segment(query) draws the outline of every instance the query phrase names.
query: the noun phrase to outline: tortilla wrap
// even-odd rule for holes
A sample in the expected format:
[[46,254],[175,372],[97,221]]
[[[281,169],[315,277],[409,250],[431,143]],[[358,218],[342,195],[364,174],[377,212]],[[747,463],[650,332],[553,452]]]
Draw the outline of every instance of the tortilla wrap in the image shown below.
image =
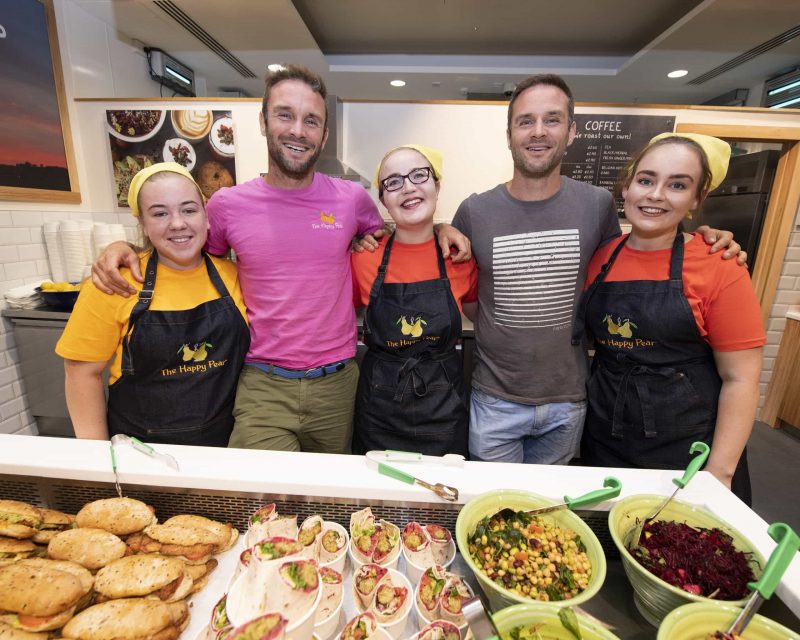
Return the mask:
[[342,574],[328,567],[323,567],[319,569],[322,586],[322,598],[315,614],[315,623],[319,623],[325,620],[336,611],[342,602],[343,598],[343,578]]
[[309,559],[317,560],[319,556],[318,548],[324,522],[321,516],[317,515],[312,515],[304,521],[299,530],[297,536],[297,540],[303,545],[304,549],[302,555]]
[[426,531],[431,541],[431,548],[434,562],[440,565],[444,565],[448,563],[451,546],[452,534],[448,529],[439,525],[431,524],[425,526]]
[[251,518],[251,523],[245,536],[245,546],[251,547],[259,541],[263,539],[275,537],[284,537],[296,539],[298,534],[297,516],[282,516],[273,510],[264,517],[260,518],[257,511]]
[[404,528],[401,535],[402,542],[406,558],[417,567],[426,568],[434,564],[432,552],[430,545],[430,540],[424,528],[417,522],[409,522]]
[[348,621],[339,636],[339,640],[363,640],[376,634],[378,627],[375,617],[371,612],[366,612],[358,615]]
[[447,581],[447,574],[443,567],[439,565],[435,565],[430,567],[422,574],[417,591],[416,601],[420,610],[428,620],[436,620],[439,616],[439,597]]
[[361,565],[353,575],[353,581],[352,586],[356,596],[355,603],[362,610],[367,610],[371,608],[379,583],[385,578],[388,573],[388,569],[372,563]]
[[346,534],[341,532],[337,529],[332,527],[327,523],[322,532],[319,538],[319,560],[320,564],[328,564],[333,562],[346,552],[346,548],[348,540]]
[[379,564],[387,564],[393,560],[400,552],[400,531],[398,527],[392,523],[385,520],[380,520],[377,540],[372,557],[372,561]]
[[282,640],[285,636],[285,630],[288,624],[288,620],[278,613],[268,613],[249,621],[233,630],[225,636],[226,640]]
[[443,620],[436,620],[422,628],[416,637],[416,640],[461,640],[460,628],[451,622]]
[[466,583],[458,576],[450,574],[444,587],[439,597],[439,617],[460,626],[467,623],[462,611],[462,605],[464,601],[472,597],[472,593]]
[[401,618],[408,611],[408,589],[404,586],[395,586],[389,579],[381,583],[378,587],[372,609],[379,624],[389,624]]
[[316,563],[311,560],[298,559],[282,562],[278,571],[279,579],[264,585],[267,591],[267,611],[279,611],[288,620],[290,625],[298,621],[306,615],[314,604],[321,589],[320,578]]

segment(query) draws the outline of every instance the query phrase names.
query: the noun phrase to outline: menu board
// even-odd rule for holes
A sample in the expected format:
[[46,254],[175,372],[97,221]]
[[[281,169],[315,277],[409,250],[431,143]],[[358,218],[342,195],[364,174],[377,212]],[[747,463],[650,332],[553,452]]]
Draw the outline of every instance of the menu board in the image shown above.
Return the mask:
[[[568,149],[562,164],[562,174],[571,178],[605,188],[612,192],[628,160],[654,136],[663,132],[674,131],[675,117],[628,115],[598,114],[575,114],[577,130],[576,137]],[[622,203],[619,199],[617,203],[619,214],[622,215]]]

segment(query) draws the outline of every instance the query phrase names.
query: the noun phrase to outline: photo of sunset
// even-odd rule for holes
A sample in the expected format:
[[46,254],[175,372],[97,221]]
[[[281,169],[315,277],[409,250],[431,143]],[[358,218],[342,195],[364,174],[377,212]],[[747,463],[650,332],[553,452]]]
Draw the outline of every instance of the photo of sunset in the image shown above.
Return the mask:
[[44,6],[36,0],[0,0],[0,84],[3,88],[0,98],[0,112],[4,115],[0,120],[0,186],[70,191],[70,185],[46,24]]

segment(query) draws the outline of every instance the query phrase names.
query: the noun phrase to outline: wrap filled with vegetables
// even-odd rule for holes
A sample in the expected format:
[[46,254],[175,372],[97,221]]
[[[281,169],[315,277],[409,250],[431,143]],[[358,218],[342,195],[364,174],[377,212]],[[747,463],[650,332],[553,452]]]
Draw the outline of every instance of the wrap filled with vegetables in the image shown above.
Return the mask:
[[211,619],[208,628],[207,638],[210,640],[217,640],[223,635],[227,635],[234,629],[227,615],[226,605],[227,595],[226,593],[215,605],[212,610]]
[[372,613],[367,612],[358,615],[352,619],[347,623],[339,636],[339,640],[364,640],[377,634],[378,626],[375,618]]
[[377,529],[377,538],[374,550],[372,556],[372,561],[379,564],[387,564],[393,560],[399,552],[400,536],[400,531],[398,527],[392,523],[385,520],[380,520]]
[[462,610],[462,603],[473,596],[467,585],[460,577],[450,574],[439,597],[439,617],[460,626],[466,623]]
[[285,632],[288,622],[280,613],[268,613],[251,620],[238,627],[232,631],[226,636],[226,640],[282,640],[285,636]]
[[384,578],[389,570],[374,563],[369,563],[361,566],[353,575],[353,588],[357,597],[356,605],[363,609],[369,609],[375,597],[378,585]]
[[245,546],[251,547],[260,540],[267,538],[281,536],[291,538],[296,538],[298,533],[297,522],[297,516],[281,516],[278,513],[273,502],[257,510],[249,519],[249,527],[245,539]]
[[452,538],[452,534],[447,528],[434,524],[427,524],[425,529],[431,541],[431,548],[434,562],[441,565],[445,565],[449,559]]
[[379,624],[388,624],[395,621],[403,615],[407,609],[408,597],[408,589],[404,586],[395,586],[390,579],[380,583],[378,587],[372,609]]
[[409,522],[404,528],[402,532],[402,542],[405,549],[406,557],[415,565],[419,567],[425,568],[434,564],[432,551],[428,534],[419,522]]
[[350,533],[352,541],[352,548],[354,557],[362,563],[367,563],[371,562],[378,540],[378,528],[370,508],[368,507],[352,514],[351,513],[350,526]]
[[417,590],[417,604],[424,617],[430,620],[436,620],[439,616],[439,597],[447,581],[447,572],[439,565],[434,565],[426,570],[420,579],[419,586]]
[[278,573],[279,579],[265,585],[267,596],[266,603],[268,611],[278,611],[292,624],[300,620],[309,610],[313,606],[320,588],[320,577],[315,561],[302,559],[285,561],[281,564]]
[[458,626],[451,622],[443,620],[436,620],[421,629],[415,640],[460,640],[461,636]]
[[278,581],[278,572],[285,559],[302,557],[303,546],[297,540],[284,537],[272,537],[260,541],[251,549],[252,555],[246,574],[249,578],[252,588],[262,590]]
[[297,539],[303,546],[303,557],[316,560],[318,559],[318,543],[324,522],[321,516],[317,515],[312,515],[304,521],[299,530],[297,535]]
[[232,585],[240,575],[246,572],[251,562],[253,550],[250,547],[240,553],[239,558],[232,577],[229,584]]
[[327,564],[337,559],[346,551],[347,537],[334,528],[324,528],[319,539],[319,560],[320,564]]
[[328,567],[321,567],[319,570],[323,593],[321,600],[315,615],[315,623],[319,623],[325,620],[332,615],[341,604],[343,597],[343,578],[342,574]]

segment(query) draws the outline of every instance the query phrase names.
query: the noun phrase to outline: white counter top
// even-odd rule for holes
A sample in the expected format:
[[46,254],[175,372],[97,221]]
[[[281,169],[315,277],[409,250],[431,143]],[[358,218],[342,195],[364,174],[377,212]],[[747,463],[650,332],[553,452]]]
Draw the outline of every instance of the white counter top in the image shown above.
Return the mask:
[[[181,465],[179,473],[125,446],[116,447],[121,484],[277,494],[383,501],[444,503],[444,501],[425,489],[382,476],[367,467],[364,456],[354,456],[258,451],[160,445],[156,449],[173,455]],[[681,472],[666,471],[467,462],[463,468],[448,467],[417,463],[391,463],[429,482],[439,482],[459,488],[461,504],[487,490],[507,488],[521,489],[559,500],[566,495],[574,497],[601,487],[605,476],[613,475],[623,483],[620,498],[641,493],[668,495],[675,489],[671,480]],[[0,474],[113,483],[108,442],[0,434]],[[725,488],[710,473],[700,472],[679,496],[681,500],[704,506],[743,533],[767,558],[775,545],[767,533],[768,524]],[[795,615],[800,616],[800,558],[795,557],[776,593]],[[590,510],[609,511],[614,501],[594,505]]]

